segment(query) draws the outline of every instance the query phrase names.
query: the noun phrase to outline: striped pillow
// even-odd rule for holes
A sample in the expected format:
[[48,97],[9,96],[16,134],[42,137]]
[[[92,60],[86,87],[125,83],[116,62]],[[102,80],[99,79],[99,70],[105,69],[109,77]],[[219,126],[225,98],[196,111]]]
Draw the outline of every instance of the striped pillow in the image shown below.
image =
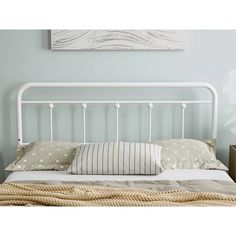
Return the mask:
[[160,156],[161,148],[159,145],[147,143],[139,143],[117,142],[111,142],[107,143],[95,143],[79,145],[76,150],[73,162],[67,171],[73,174],[86,175],[154,175],[159,174],[161,170],[160,165]]

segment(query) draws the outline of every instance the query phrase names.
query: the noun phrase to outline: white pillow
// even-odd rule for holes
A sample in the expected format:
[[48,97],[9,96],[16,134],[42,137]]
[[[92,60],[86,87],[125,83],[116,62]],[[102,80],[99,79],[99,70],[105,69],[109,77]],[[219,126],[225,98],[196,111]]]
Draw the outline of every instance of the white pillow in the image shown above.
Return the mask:
[[77,147],[73,162],[67,171],[73,174],[102,175],[155,175],[161,173],[160,160],[160,156],[161,148],[159,145],[147,143],[139,143],[117,142],[111,142],[107,143],[102,143],[84,144]]

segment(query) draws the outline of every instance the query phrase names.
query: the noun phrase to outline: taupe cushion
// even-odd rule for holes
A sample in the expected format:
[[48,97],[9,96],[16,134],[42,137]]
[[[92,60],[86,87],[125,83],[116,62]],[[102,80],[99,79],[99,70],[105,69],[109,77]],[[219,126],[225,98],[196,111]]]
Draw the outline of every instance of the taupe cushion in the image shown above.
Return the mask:
[[213,143],[209,142],[204,142],[199,140],[191,139],[170,139],[168,140],[161,140],[153,142],[161,146],[162,147],[161,156],[161,164],[164,169],[214,169],[227,170],[229,169],[218,160],[216,159],[215,152],[215,148]]
[[67,142],[57,141],[37,141],[25,146],[18,146],[16,153],[16,160],[8,166],[5,170],[9,171],[30,170],[66,170],[73,160],[76,148],[78,145],[78,143]]
[[107,175],[154,175],[159,174],[161,170],[160,165],[160,154],[161,148],[159,145],[140,143],[116,142],[111,142],[107,143],[100,143],[86,144],[78,146],[76,152],[75,157],[71,165],[68,169],[69,172],[75,174],[102,175],[102,174]]

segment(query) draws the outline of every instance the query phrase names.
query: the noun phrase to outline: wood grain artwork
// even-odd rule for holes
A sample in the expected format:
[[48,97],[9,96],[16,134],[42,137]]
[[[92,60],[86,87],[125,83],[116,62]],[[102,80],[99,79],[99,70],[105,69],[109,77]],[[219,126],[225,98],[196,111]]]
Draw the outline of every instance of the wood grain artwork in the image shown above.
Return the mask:
[[186,34],[184,31],[158,30],[51,30],[51,49],[54,50],[181,50],[185,49],[186,39]]

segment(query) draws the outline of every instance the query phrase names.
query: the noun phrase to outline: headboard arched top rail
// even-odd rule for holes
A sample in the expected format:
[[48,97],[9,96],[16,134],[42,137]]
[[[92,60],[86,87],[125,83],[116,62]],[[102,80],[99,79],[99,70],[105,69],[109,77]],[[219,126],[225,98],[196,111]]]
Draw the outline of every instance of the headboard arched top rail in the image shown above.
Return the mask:
[[[19,146],[23,144],[22,119],[22,104],[48,104],[49,109],[50,129],[50,139],[53,140],[53,112],[54,104],[81,104],[81,108],[83,109],[83,142],[86,143],[86,112],[88,104],[113,104],[116,111],[116,141],[120,140],[119,139],[119,109],[122,104],[147,104],[149,115],[149,142],[152,138],[152,109],[155,104],[180,104],[182,110],[181,129],[181,138],[184,138],[185,124],[185,110],[187,105],[192,104],[212,104],[212,121],[211,138],[216,140],[217,132],[217,116],[218,98],[216,90],[213,86],[207,83],[201,82],[29,82],[20,87],[17,96],[17,120],[18,142]],[[64,100],[43,100],[39,101],[29,100],[24,100],[22,99],[24,92],[31,88],[187,88],[201,88],[206,89],[210,92],[211,96],[211,100],[156,100],[152,101],[148,100],[142,101],[139,100],[135,101],[124,101],[120,100],[104,101],[80,101],[70,100],[72,101]]]

